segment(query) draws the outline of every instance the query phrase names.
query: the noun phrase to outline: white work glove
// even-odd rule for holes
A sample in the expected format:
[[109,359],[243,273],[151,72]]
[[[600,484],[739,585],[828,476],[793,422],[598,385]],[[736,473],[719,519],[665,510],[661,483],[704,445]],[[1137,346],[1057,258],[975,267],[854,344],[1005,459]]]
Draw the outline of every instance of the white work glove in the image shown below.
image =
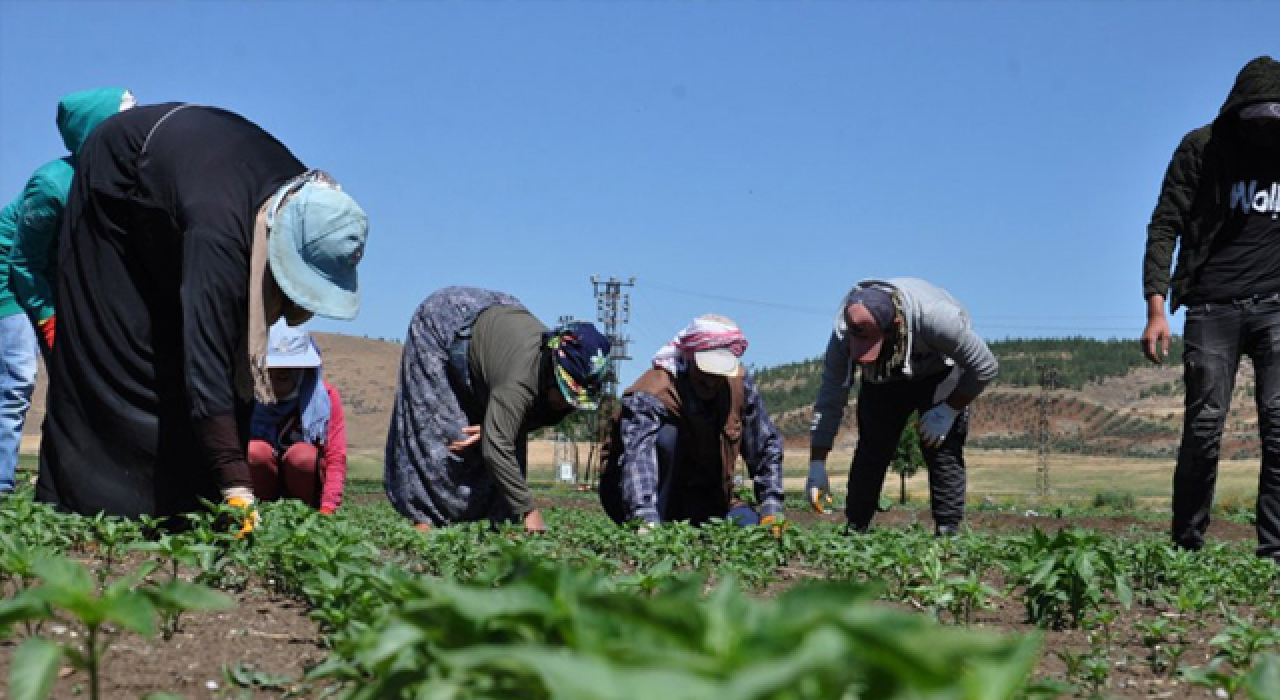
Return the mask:
[[806,498],[812,510],[820,514],[825,513],[823,505],[823,499],[828,507],[832,504],[831,490],[824,460],[811,460],[809,466],[809,472],[806,482]]
[[941,446],[952,426],[959,412],[944,401],[925,412],[920,418],[918,426],[918,432],[921,445],[925,447],[936,448]]

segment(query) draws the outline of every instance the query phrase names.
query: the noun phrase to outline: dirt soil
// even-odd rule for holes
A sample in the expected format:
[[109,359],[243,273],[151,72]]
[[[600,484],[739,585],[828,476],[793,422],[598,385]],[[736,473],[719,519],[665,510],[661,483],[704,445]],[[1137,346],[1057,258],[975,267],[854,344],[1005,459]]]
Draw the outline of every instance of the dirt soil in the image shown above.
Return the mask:
[[[259,588],[233,595],[238,604],[233,610],[213,613],[186,613],[181,619],[181,629],[167,642],[158,635],[150,641],[127,632],[121,634],[102,662],[101,697],[105,700],[135,700],[163,690],[193,700],[218,700],[285,697],[293,684],[280,679],[296,680],[327,656],[316,624],[307,617],[305,608],[295,601],[273,597]],[[89,697],[88,673],[64,667],[49,698],[79,700]],[[12,658],[20,639],[0,641],[0,692],[7,688]],[[84,638],[79,630],[61,625],[45,625],[44,636],[63,643],[77,644]],[[230,682],[223,668],[244,667],[246,678],[268,681],[247,687]],[[304,692],[303,697],[313,697],[313,692]]]
[[[232,594],[238,607],[226,612],[185,614],[181,629],[171,641],[142,639],[129,633],[122,634],[103,663],[102,698],[110,700],[136,700],[156,692],[170,692],[192,700],[225,700],[249,698],[314,697],[323,689],[292,684],[327,656],[322,637],[301,603],[270,594],[260,585],[250,585],[246,591]],[[1199,619],[1180,618],[1171,612],[1136,606],[1120,613],[1110,629],[1112,666],[1103,690],[1104,697],[1125,699],[1213,697],[1204,689],[1188,686],[1165,670],[1154,668],[1138,625],[1162,615],[1187,628],[1182,663],[1205,665],[1212,653],[1209,641],[1224,624],[1216,611]],[[1162,534],[1165,522],[1134,517],[1055,518],[1032,515],[971,513],[966,524],[975,531],[1005,534],[1025,531],[1036,525],[1049,533],[1068,526],[1088,527],[1105,533],[1128,534],[1135,531]],[[1062,655],[1082,654],[1091,648],[1087,630],[1045,631],[1044,653],[1033,677],[1062,680],[1067,669]],[[971,625],[1004,632],[1029,632],[1036,629],[1025,622],[1025,612],[1017,599],[998,595],[993,608],[975,612]],[[88,675],[65,667],[50,697],[76,699],[88,697]],[[927,513],[898,510],[877,514],[876,527],[932,526]],[[1210,529],[1211,540],[1251,540],[1254,536],[1253,527],[1218,521]],[[820,573],[799,567],[784,567],[778,571],[779,581],[762,594],[767,596]],[[594,499],[568,494],[543,494],[556,508],[597,509]],[[12,659],[18,640],[0,641],[0,687],[6,687]],[[841,522],[841,514],[791,513],[796,523]],[[239,665],[260,681],[247,687],[230,681],[225,670]],[[79,631],[59,626],[46,628],[46,636],[75,642]],[[986,582],[999,590],[1006,584],[997,573],[990,573]],[[353,500],[366,502],[381,499],[381,494],[362,494]]]

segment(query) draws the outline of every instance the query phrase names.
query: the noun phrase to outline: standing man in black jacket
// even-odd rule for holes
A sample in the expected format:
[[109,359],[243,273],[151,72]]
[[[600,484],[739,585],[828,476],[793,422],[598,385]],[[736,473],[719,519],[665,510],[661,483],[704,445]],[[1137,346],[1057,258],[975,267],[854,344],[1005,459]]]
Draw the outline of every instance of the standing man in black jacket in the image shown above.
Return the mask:
[[[1256,399],[1262,444],[1262,461],[1257,502],[1258,554],[1280,560],[1280,63],[1265,55],[1245,64],[1215,121],[1186,134],[1171,159],[1149,227],[1143,274],[1148,319],[1141,341],[1147,359],[1159,364],[1168,353],[1170,333],[1164,305],[1168,293],[1171,311],[1186,304],[1184,367],[1186,391],[1183,433],[1174,476],[1172,538],[1180,547],[1200,549],[1209,523],[1223,429],[1241,354],[1249,355],[1256,373]],[[1178,251],[1176,268],[1170,281],[1169,270],[1176,244]]]

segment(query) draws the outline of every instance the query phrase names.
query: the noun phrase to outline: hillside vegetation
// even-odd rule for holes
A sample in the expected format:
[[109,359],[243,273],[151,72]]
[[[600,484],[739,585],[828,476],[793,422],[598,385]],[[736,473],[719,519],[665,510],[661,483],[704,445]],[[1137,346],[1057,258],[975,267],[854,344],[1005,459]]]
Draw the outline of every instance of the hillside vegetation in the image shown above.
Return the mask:
[[[1051,450],[1061,453],[1147,457],[1173,457],[1181,432],[1183,391],[1181,373],[1182,338],[1175,338],[1170,352],[1171,361],[1157,368],[1148,364],[1135,340],[1098,340],[1081,337],[1057,339],[1010,339],[989,343],[1000,364],[1000,375],[972,407],[969,445],[981,448],[1034,448],[1039,446],[1042,410],[1048,417]],[[771,415],[788,441],[794,444],[806,442],[812,406],[821,382],[822,359],[816,358],[774,367],[752,369]],[[1246,360],[1237,379],[1235,395],[1223,442],[1223,458],[1254,458],[1258,454],[1252,371]],[[840,444],[851,445],[856,438],[854,422],[855,385],[839,439]],[[1053,367],[1056,380],[1047,395],[1041,387],[1042,367]]]

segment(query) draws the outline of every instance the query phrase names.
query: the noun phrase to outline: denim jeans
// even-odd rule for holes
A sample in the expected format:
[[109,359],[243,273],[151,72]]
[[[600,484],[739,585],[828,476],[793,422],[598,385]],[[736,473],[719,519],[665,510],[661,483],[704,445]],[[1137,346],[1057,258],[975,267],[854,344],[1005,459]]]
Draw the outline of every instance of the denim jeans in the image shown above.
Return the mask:
[[1185,324],[1184,375],[1186,388],[1184,426],[1173,482],[1172,538],[1176,544],[1189,549],[1201,548],[1210,519],[1223,431],[1241,355],[1248,355],[1254,367],[1256,380],[1255,394],[1262,451],[1261,468],[1256,506],[1258,555],[1280,558],[1280,293],[1257,299],[1194,305],[1188,309]]
[[15,476],[22,433],[37,375],[39,346],[32,325],[26,314],[18,313],[0,319],[0,491],[13,491],[15,484]]
[[[922,415],[940,400],[935,394],[941,384],[948,379],[950,372],[944,371],[925,378],[876,384],[863,382],[857,400],[858,441],[849,474],[846,513],[851,530],[862,531],[868,528],[877,509],[886,473],[911,412],[916,411]],[[966,408],[958,416],[939,448],[921,448],[928,469],[931,509],[936,528],[944,531],[958,527],[964,517],[966,476],[963,448],[967,438],[969,413]]]

